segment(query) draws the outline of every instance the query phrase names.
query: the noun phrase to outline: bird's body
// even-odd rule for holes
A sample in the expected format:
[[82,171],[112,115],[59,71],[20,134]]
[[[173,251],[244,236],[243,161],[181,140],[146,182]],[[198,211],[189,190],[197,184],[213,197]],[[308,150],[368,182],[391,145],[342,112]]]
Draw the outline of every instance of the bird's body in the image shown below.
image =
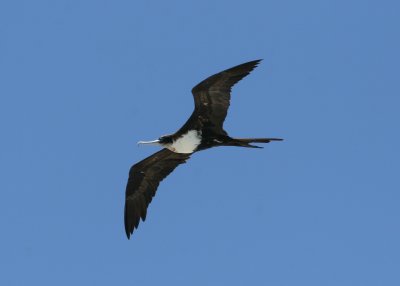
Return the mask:
[[231,87],[254,69],[261,60],[256,60],[236,66],[214,75],[206,79],[194,87],[192,91],[195,102],[195,108],[192,114],[185,124],[174,134],[162,136],[158,140],[148,141],[139,141],[138,144],[154,144],[164,146],[162,150],[132,166],[129,175],[126,191],[125,214],[125,228],[128,238],[138,226],[140,219],[145,220],[147,212],[147,208],[156,192],[159,183],[179,165],[185,162],[195,152],[218,146],[231,146],[257,148],[263,148],[250,143],[266,143],[283,140],[276,138],[250,138],[240,139],[230,137],[223,128],[223,123],[226,117],[230,101]]

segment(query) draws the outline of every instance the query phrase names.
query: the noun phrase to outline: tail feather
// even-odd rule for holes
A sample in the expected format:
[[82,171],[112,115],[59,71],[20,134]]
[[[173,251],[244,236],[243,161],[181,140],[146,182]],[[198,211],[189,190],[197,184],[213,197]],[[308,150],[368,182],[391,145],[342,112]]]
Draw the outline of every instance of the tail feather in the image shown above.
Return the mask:
[[262,147],[249,144],[252,143],[268,143],[272,141],[283,141],[283,139],[277,138],[232,138],[232,144],[230,144],[228,145],[235,146],[245,147],[254,148],[264,148]]

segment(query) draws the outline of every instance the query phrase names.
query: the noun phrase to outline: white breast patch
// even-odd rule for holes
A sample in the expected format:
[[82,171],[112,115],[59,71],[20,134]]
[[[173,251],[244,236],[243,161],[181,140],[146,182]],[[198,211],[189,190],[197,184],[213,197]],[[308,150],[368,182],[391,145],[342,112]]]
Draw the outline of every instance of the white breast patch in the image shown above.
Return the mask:
[[179,153],[193,153],[201,142],[201,132],[196,130],[191,130],[185,134],[180,137],[169,146],[167,148],[174,152]]

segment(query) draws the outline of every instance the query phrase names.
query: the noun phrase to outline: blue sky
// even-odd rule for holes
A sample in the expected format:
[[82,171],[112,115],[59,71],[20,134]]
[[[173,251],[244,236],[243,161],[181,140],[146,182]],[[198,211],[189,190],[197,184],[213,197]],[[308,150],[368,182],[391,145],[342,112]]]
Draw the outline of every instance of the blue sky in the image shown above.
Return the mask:
[[[1,285],[364,285],[400,285],[400,208],[399,68],[400,64],[399,3],[395,1],[173,1],[17,1],[0,2],[0,165]],[[123,222],[124,194],[128,171],[131,165],[158,150],[154,147],[136,147],[136,141],[153,139],[178,129],[194,109],[190,89],[205,77],[240,63],[259,58],[265,59],[253,73],[234,88],[231,107],[225,126],[233,137],[261,136],[282,137],[285,141],[266,145],[266,149],[217,148],[196,154],[162,183],[149,209],[147,220],[128,242],[125,236]]]

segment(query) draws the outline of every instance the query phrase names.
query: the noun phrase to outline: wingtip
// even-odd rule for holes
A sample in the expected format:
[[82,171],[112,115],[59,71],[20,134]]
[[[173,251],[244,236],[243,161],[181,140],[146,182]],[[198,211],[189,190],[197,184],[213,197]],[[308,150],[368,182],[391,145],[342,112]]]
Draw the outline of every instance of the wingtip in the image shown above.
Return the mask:
[[[250,68],[250,71],[257,67],[263,59],[255,59],[257,60],[253,60],[246,62],[245,62],[236,66],[230,69],[233,69],[241,67],[245,67]],[[228,70],[230,70],[229,68]]]
[[255,66],[256,66],[264,60],[262,59],[255,59],[257,60],[253,60],[245,63],[243,64],[251,64]]
[[249,72],[250,72],[255,69],[255,68],[259,66],[259,64],[264,60],[262,59],[255,59],[257,60],[253,60],[245,63],[240,66],[245,66],[249,67]]
[[124,216],[124,220],[125,232],[128,240],[130,239],[131,235],[132,235],[134,230],[134,226],[132,225],[132,221],[129,220],[128,217],[126,206],[125,205]]
[[129,240],[133,232],[133,229],[131,230],[128,225],[125,225],[125,232],[128,240]]
[[263,61],[263,59],[257,59],[255,60],[249,62],[251,63],[255,63],[253,64],[257,65]]

